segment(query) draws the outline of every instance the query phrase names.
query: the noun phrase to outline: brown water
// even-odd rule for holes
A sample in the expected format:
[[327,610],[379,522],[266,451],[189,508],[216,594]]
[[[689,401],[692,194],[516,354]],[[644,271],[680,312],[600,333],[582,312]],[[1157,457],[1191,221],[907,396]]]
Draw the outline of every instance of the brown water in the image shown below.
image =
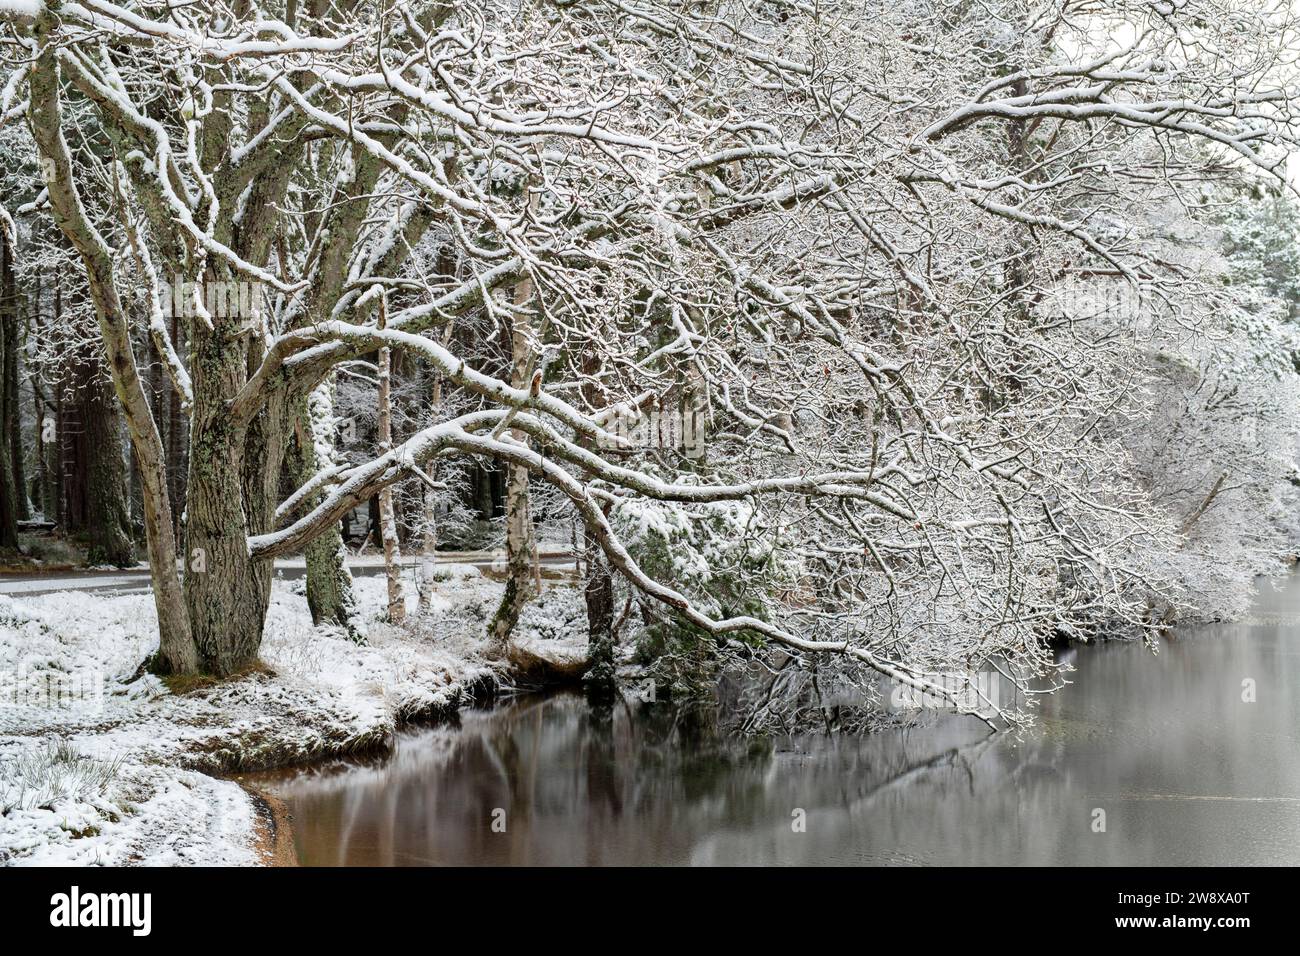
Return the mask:
[[[1113,643],[1070,651],[1072,685],[1045,701],[1036,727],[1023,736],[992,735],[970,718],[932,717],[911,728],[860,737],[845,735],[762,741],[721,738],[705,720],[664,703],[621,706],[608,713],[593,711],[579,696],[557,695],[464,714],[461,725],[404,734],[390,758],[368,764],[347,764],[274,779],[273,787],[290,805],[299,859],[306,865],[761,864],[960,864],[1231,865],[1300,864],[1300,576],[1290,576],[1277,591],[1265,583],[1251,620],[1190,630],[1161,645],[1157,656],[1138,644]],[[1255,681],[1255,703],[1243,702],[1243,680]],[[1097,808],[1105,811],[1105,832],[1093,832]],[[807,828],[794,832],[800,809]]]

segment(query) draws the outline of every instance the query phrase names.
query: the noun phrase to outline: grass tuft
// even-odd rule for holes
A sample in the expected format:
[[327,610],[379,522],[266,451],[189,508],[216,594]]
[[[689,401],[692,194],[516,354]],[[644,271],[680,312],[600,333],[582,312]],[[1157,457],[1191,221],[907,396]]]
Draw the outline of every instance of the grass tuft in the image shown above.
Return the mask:
[[117,778],[120,768],[120,760],[105,761],[82,754],[65,739],[55,739],[37,749],[0,764],[0,816],[14,810],[52,809],[56,804],[67,801],[83,801],[102,796],[110,784]]

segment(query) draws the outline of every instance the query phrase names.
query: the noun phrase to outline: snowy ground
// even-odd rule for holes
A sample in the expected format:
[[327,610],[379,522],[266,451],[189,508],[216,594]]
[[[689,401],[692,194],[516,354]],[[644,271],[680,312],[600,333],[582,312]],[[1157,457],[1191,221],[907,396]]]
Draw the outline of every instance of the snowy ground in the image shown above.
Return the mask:
[[[387,744],[395,727],[404,721],[453,711],[475,687],[502,677],[481,655],[481,641],[501,588],[469,566],[442,567],[433,610],[400,629],[377,622],[386,584],[380,577],[356,580],[361,607],[372,610],[368,647],[358,647],[339,634],[311,627],[301,581],[275,582],[261,655],[267,671],[176,695],[139,665],[155,647],[155,619],[151,595],[110,597],[73,592],[14,599],[0,594],[0,864],[255,864],[253,802],[240,786],[215,774],[280,766]],[[573,588],[556,586],[520,620],[521,641],[572,642],[579,600]]]

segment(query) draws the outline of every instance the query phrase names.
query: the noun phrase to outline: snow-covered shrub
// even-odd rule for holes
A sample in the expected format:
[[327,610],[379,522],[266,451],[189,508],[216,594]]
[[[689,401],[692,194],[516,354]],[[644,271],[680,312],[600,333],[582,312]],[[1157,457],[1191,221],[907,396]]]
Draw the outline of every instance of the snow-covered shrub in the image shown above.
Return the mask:
[[545,587],[538,597],[525,606],[521,613],[515,632],[518,637],[534,637],[541,640],[560,641],[572,640],[576,635],[585,635],[587,627],[586,613],[580,588],[569,586]]
[[[698,607],[717,617],[746,616],[767,620],[780,593],[795,586],[799,564],[782,546],[778,530],[748,502],[725,502],[687,507],[664,502],[629,500],[620,502],[612,509],[611,520],[631,554],[645,572],[683,592]],[[645,604],[636,637],[637,660],[650,665],[668,690],[691,691],[714,678],[719,641],[715,637],[677,617]]]

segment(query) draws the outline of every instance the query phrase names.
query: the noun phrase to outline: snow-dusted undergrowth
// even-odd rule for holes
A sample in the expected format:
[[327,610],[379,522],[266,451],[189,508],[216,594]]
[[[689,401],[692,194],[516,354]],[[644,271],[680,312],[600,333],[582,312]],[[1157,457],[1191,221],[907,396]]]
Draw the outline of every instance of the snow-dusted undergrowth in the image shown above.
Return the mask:
[[[140,666],[156,645],[156,625],[151,595],[104,597],[76,591],[0,603],[0,862],[12,864],[255,864],[253,802],[237,783],[214,776],[228,771],[259,769],[385,745],[401,721],[453,711],[475,687],[494,678],[492,667],[478,653],[484,622],[501,588],[465,565],[442,568],[433,607],[401,630],[376,622],[370,626],[370,646],[358,647],[338,633],[312,627],[299,582],[275,582],[261,657],[268,670],[177,695]],[[358,600],[373,618],[384,603],[382,578],[357,579]]]

